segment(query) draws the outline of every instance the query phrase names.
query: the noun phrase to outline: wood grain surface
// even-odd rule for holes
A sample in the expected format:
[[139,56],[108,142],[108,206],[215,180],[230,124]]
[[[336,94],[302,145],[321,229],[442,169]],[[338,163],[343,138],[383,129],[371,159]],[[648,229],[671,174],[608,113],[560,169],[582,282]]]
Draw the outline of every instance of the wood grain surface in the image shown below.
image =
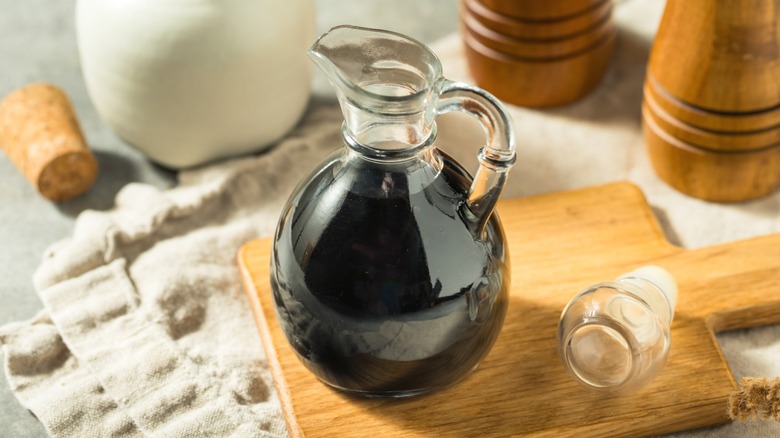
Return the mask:
[[606,38],[587,51],[567,57],[545,61],[529,60],[510,56],[487,47],[465,32],[461,33],[464,44],[464,50],[469,70],[477,85],[490,92],[503,101],[517,105],[531,107],[550,107],[568,104],[581,98],[590,92],[599,84],[610,61],[616,38],[614,29]]
[[665,112],[682,123],[706,130],[724,133],[752,133],[771,130],[780,130],[780,106],[765,111],[742,113],[727,113],[708,111],[688,104],[673,96],[659,84],[651,72],[648,72],[644,90],[645,99],[651,98]]
[[[715,331],[748,327],[780,322],[780,234],[695,250],[685,250],[668,244],[640,190],[627,182],[586,189],[501,202],[498,208],[507,236],[512,265],[510,306],[501,336],[484,362],[468,377],[452,388],[417,398],[402,400],[354,398],[328,388],[307,371],[294,355],[277,323],[268,279],[270,239],[251,241],[240,250],[239,262],[291,434],[296,437],[355,437],[374,436],[411,437],[483,437],[520,435],[562,437],[641,436],[683,430],[727,422],[726,400],[736,385],[714,337]],[[555,337],[558,318],[567,301],[590,284],[611,279],[645,264],[657,264],[669,270],[678,281],[680,292],[672,333],[672,347],[666,368],[651,385],[631,396],[614,396],[582,388],[568,376],[557,358]]]
[[[515,19],[494,11],[478,0],[462,0],[460,6],[461,25],[460,29],[469,70],[477,85],[506,102],[526,107],[550,107],[568,104],[584,96],[598,85],[609,63],[616,39],[616,30],[611,19],[612,1],[580,2],[585,11],[577,15],[558,20],[528,21]],[[569,2],[544,1],[538,3],[546,8],[564,8]],[[523,2],[522,7],[535,2]]]
[[[460,4],[460,15],[469,15],[486,27],[494,31],[510,37],[534,41],[547,41],[568,38],[587,31],[596,27],[611,17],[613,6],[612,1],[601,2],[596,8],[592,8],[579,14],[560,19],[539,21],[518,19],[497,12],[487,7],[479,0],[462,0]],[[560,6],[563,2],[552,2],[552,6]]]
[[735,202],[753,199],[768,195],[780,186],[780,143],[762,149],[727,151],[710,149],[686,142],[674,135],[680,132],[669,132],[670,125],[652,111],[645,100],[642,113],[644,137],[649,158],[657,175],[671,186],[684,193],[702,199],[721,202]]
[[536,40],[516,38],[494,31],[481,23],[463,8],[461,14],[461,31],[466,32],[483,44],[488,47],[508,55],[526,59],[545,60],[565,57],[585,51],[595,45],[614,29],[609,16],[592,28],[572,36],[551,40]]
[[715,0],[699,2],[687,0],[668,0],[650,55],[649,70],[658,82],[675,97],[689,104],[706,110],[736,113],[766,111],[780,106],[780,36],[776,19],[780,11],[780,0],[757,0],[743,1]]
[[521,19],[543,21],[558,20],[584,14],[612,0],[529,0],[517,1],[495,0],[478,0],[484,5],[497,13]]
[[668,113],[659,103],[651,92],[649,92],[650,87],[646,85],[645,89],[643,106],[652,114],[660,128],[674,137],[684,142],[708,149],[719,151],[740,152],[747,152],[769,148],[780,144],[780,129],[776,128],[772,129],[753,131],[731,132],[723,130],[719,131],[704,129],[685,123]]

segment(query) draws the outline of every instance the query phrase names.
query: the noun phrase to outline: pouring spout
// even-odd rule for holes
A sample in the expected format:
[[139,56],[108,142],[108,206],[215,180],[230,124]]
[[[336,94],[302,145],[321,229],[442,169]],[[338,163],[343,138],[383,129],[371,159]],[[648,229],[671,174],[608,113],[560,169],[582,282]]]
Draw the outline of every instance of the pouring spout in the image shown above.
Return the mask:
[[345,117],[346,133],[359,143],[371,147],[385,147],[402,148],[424,143],[431,134],[435,110],[435,102],[441,77],[441,64],[435,54],[424,45],[413,39],[393,32],[352,26],[338,26],[323,34],[308,51],[308,55],[326,75],[335,90]]

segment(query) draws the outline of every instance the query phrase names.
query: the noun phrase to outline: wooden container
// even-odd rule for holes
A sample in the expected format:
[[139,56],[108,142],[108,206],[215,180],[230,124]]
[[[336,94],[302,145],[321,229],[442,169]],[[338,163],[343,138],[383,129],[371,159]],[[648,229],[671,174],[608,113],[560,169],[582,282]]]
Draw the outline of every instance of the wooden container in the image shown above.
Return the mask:
[[749,200],[767,195],[780,187],[780,144],[757,150],[741,151],[718,151],[702,148],[682,141],[664,130],[646,103],[643,107],[643,125],[649,158],[657,174],[670,185],[679,191],[704,200],[732,202]]
[[[478,0],[463,0],[461,4],[461,15],[469,14],[476,20],[489,29],[506,36],[536,41],[543,40],[555,40],[563,38],[567,38],[592,29],[598,26],[612,16],[612,1],[602,1],[596,7],[577,15],[552,20],[538,21],[516,19],[510,16],[504,15],[488,8]],[[549,0],[550,4],[569,3],[559,0]]]
[[[469,68],[477,84],[509,103],[532,107],[549,107],[570,103],[584,96],[598,84],[608,65],[614,45],[615,31],[611,19],[612,1],[568,0],[534,0],[518,2],[488,2],[477,0],[461,0],[461,31],[465,46],[465,52]],[[531,14],[545,9],[545,16],[534,16],[534,19],[518,18],[517,11],[526,10]],[[515,16],[507,15],[515,11]]]
[[616,31],[613,29],[591,49],[571,56],[541,61],[519,58],[497,51],[486,46],[467,33],[463,34],[466,58],[472,75],[478,85],[505,101],[517,105],[532,107],[549,107],[570,103],[584,96],[598,85],[608,65],[614,47]]
[[611,0],[562,0],[558,1],[554,0],[480,0],[486,7],[500,14],[516,18],[538,21],[555,20],[581,14],[598,7],[604,3],[611,2]]
[[608,33],[612,31],[612,23],[609,16],[595,27],[568,37],[556,39],[533,40],[523,39],[505,35],[488,28],[466,11],[461,14],[462,31],[470,34],[473,38],[491,49],[516,57],[541,60],[571,56],[578,53],[589,50],[603,40]]
[[780,128],[780,106],[764,111],[740,113],[726,113],[709,111],[688,104],[672,95],[659,84],[652,73],[648,72],[647,78],[644,90],[646,99],[651,97],[658,106],[671,116],[684,123],[703,129],[721,132],[737,133],[763,131]]
[[757,0],[743,1],[721,0],[696,1],[684,0],[668,0],[662,21],[656,36],[649,63],[649,71],[661,86],[678,99],[690,105],[710,111],[734,113],[758,112],[777,108],[780,104],[780,32],[778,26],[780,3],[776,0]]
[[700,128],[683,122],[666,112],[657,102],[652,94],[646,88],[644,102],[646,108],[651,112],[659,127],[673,137],[690,144],[709,149],[724,151],[747,151],[763,149],[780,143],[780,128],[743,132],[723,131],[717,131]]
[[762,0],[740,1],[714,0],[695,2],[684,0],[668,0],[664,14],[650,57],[646,82],[643,109],[646,142],[652,163],[659,176],[675,188],[689,195],[712,201],[743,201],[765,195],[780,187],[780,59],[780,0]]

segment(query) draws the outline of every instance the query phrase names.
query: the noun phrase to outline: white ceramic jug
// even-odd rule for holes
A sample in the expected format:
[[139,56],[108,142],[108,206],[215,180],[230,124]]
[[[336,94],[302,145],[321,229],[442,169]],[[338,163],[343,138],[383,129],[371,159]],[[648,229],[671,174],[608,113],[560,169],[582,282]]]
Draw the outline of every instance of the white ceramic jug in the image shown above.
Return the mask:
[[78,0],[76,15],[77,34],[82,70],[90,96],[100,115],[121,137],[158,163],[175,168],[189,167],[220,158],[260,150],[276,141],[296,124],[306,107],[310,88],[310,67],[305,52],[314,35],[314,16],[312,0],[137,0],[120,2],[109,0]]

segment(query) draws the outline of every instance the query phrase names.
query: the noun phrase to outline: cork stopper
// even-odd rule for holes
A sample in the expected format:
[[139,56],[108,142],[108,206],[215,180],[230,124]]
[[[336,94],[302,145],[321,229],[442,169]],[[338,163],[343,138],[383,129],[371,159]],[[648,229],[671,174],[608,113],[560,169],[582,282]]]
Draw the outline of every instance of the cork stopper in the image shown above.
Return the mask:
[[10,160],[33,186],[45,197],[54,201],[64,201],[80,195],[91,187],[97,175],[98,168],[96,159],[87,146],[73,109],[66,94],[59,88],[49,84],[37,83],[25,86],[10,93],[0,104],[0,145]]

